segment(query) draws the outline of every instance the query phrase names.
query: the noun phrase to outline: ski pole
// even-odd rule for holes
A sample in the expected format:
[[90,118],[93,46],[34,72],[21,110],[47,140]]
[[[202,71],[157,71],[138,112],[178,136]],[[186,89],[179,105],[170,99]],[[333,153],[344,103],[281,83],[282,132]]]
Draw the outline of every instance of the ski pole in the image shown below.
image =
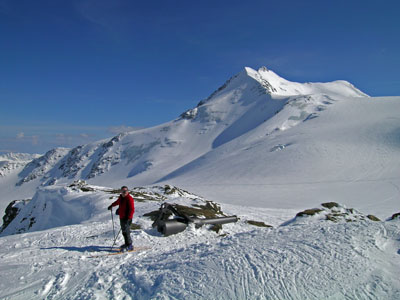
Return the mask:
[[113,228],[113,233],[114,239],[115,241],[115,231],[113,217],[113,215],[112,206],[110,211],[111,211],[112,224]]
[[111,248],[111,252],[113,248],[119,235],[121,231],[121,228],[118,232],[118,233],[114,240],[113,244]]

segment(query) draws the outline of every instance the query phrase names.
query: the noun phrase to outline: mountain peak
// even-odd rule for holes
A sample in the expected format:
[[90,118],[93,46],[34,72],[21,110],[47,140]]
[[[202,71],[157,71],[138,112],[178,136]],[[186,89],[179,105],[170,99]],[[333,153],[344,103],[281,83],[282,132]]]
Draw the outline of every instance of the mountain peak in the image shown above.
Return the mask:
[[[369,97],[349,82],[342,80],[335,80],[337,81],[323,83],[319,82],[310,82],[302,83],[290,81],[280,76],[273,71],[264,66],[256,70],[255,70],[250,67],[244,67],[241,72],[238,73],[230,78],[207,98],[199,102],[197,107],[209,102],[212,99],[218,98],[223,94],[227,94],[235,90],[241,93],[246,89],[255,91],[259,94],[268,94],[272,96],[283,97],[313,95],[328,95],[334,97]],[[186,116],[187,112],[184,112],[184,117],[192,118],[192,115]]]
[[338,80],[324,83],[316,82],[311,83],[309,82],[305,83],[293,82],[281,77],[271,70],[264,66],[257,71],[249,67],[245,67],[243,73],[257,81],[265,88],[266,88],[271,95],[284,96],[306,95],[317,94],[324,94],[333,96],[358,97],[369,97],[367,95],[345,80]]

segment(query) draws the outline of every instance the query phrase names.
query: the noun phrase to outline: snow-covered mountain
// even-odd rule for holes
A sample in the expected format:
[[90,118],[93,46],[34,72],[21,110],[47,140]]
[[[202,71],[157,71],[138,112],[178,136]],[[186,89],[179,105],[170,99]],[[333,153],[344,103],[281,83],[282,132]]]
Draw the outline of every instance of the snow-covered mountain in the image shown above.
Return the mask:
[[[185,112],[177,119],[155,127],[127,133],[122,133],[112,138],[69,149],[54,149],[34,160],[7,180],[0,178],[0,186],[8,185],[8,192],[1,195],[2,207],[15,198],[33,197],[35,187],[57,184],[68,184],[75,180],[83,179],[93,184],[109,186],[129,185],[140,186],[158,183],[171,183],[188,189],[218,202],[243,203],[264,207],[289,207],[304,208],[324,201],[337,200],[351,205],[360,206],[355,201],[363,202],[362,207],[368,209],[376,202],[377,193],[383,196],[390,210],[397,199],[398,193],[396,180],[399,176],[399,153],[397,132],[400,125],[398,114],[400,102],[398,97],[371,98],[346,81],[337,81],[325,83],[304,83],[290,82],[264,67],[257,71],[246,67],[194,108]],[[387,214],[385,208],[380,208],[378,213]],[[312,190],[306,187],[314,183]]]
[[[1,299],[333,299],[396,299],[400,298],[399,271],[400,225],[398,213],[400,188],[400,97],[371,98],[346,81],[323,83],[299,83],[287,81],[265,67],[257,70],[245,68],[195,107],[181,114],[177,119],[155,127],[121,134],[112,138],[69,149],[53,149],[39,157],[19,157],[19,167],[8,167],[0,178],[0,211],[7,206],[6,225],[0,236],[0,281]],[[150,215],[163,201],[198,208],[213,203],[229,215],[238,215],[239,223],[225,225],[220,233],[190,227],[178,235],[163,237],[151,227]],[[135,246],[151,247],[145,251],[119,256],[91,257],[108,251],[113,241],[113,222],[107,207],[118,195],[118,187],[128,184],[136,201],[135,224],[139,229],[132,232]],[[187,192],[166,184],[184,188]]]
[[0,156],[0,177],[4,177],[13,172],[23,167],[30,162],[35,159],[39,158],[41,156],[38,154],[16,153],[9,153],[1,155]]

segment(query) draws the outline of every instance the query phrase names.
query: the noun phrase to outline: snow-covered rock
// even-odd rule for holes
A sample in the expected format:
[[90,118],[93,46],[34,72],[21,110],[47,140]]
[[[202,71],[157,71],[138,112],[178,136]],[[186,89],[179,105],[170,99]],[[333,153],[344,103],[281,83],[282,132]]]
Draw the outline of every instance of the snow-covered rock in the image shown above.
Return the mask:
[[0,233],[12,222],[19,213],[24,206],[31,200],[29,199],[25,199],[27,200],[13,200],[7,207],[4,214],[3,219],[3,224],[0,228]]
[[327,203],[322,203],[320,208],[307,209],[303,211],[298,213],[294,219],[288,222],[288,224],[293,223],[299,223],[310,222],[310,219],[314,221],[328,221],[337,223],[338,222],[354,222],[367,220],[374,221],[380,221],[378,218],[371,214],[365,215],[353,208],[347,208],[346,206],[339,204],[335,202],[329,202]]

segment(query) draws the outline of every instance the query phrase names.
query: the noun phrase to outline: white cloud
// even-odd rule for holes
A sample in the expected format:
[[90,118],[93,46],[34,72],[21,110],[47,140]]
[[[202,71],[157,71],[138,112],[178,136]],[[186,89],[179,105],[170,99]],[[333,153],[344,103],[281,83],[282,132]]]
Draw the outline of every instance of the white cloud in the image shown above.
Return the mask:
[[44,153],[56,147],[61,147],[72,148],[80,145],[85,144],[114,136],[118,133],[140,129],[136,127],[120,126],[113,127],[83,126],[48,124],[50,125],[26,126],[15,126],[11,125],[1,126],[0,135],[0,144],[3,152],[30,153]]
[[31,142],[32,145],[38,145],[39,141],[39,137],[38,135],[26,136],[24,132],[19,132],[16,136],[16,140],[18,140],[24,142]]

